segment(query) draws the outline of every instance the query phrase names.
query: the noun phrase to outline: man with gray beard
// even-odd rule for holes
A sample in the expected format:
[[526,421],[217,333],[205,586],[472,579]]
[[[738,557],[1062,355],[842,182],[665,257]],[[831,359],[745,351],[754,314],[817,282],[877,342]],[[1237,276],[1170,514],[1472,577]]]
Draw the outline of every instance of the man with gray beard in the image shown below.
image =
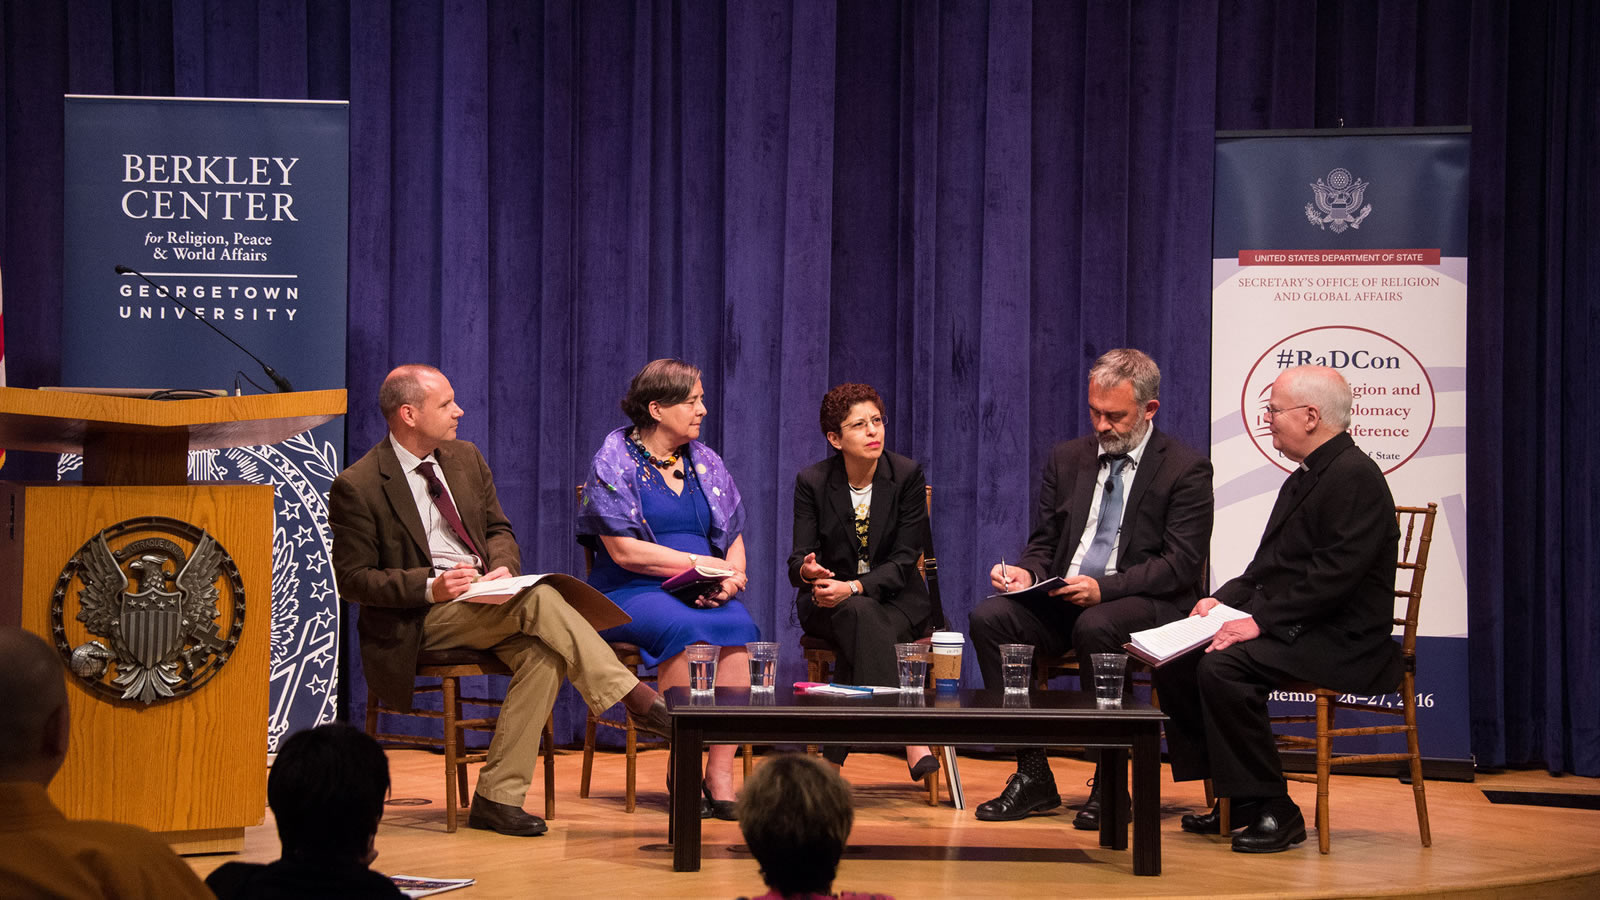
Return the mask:
[[[995,591],[1014,592],[1059,575],[1066,582],[1041,598],[988,597],[971,613],[970,632],[985,685],[994,689],[1002,684],[999,644],[1033,644],[1036,654],[1054,656],[1073,648],[1080,664],[1082,689],[1093,695],[1089,653],[1121,652],[1131,633],[1182,618],[1203,594],[1202,578],[1213,521],[1212,466],[1207,458],[1156,429],[1151,422],[1159,406],[1160,370],[1152,359],[1137,349],[1115,349],[1101,355],[1089,372],[1088,401],[1094,433],[1056,445],[1044,467],[1032,533],[1022,555],[1014,564],[997,563],[989,574]],[[977,807],[976,818],[988,821],[1017,819],[1061,805],[1043,749],[1019,750],[1017,770],[1000,796]],[[1102,799],[1097,775],[1091,794],[1072,822],[1077,829],[1098,830]]]

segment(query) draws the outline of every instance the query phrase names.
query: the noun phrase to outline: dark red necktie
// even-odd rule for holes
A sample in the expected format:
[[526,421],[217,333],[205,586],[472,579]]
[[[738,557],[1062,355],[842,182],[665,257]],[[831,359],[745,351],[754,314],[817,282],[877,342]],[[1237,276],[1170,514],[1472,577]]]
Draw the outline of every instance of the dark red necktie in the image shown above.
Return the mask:
[[486,563],[484,556],[478,549],[467,532],[457,509],[443,483],[436,474],[433,461],[424,461],[417,467],[427,482],[427,489],[434,503],[454,533],[463,543],[466,548]]

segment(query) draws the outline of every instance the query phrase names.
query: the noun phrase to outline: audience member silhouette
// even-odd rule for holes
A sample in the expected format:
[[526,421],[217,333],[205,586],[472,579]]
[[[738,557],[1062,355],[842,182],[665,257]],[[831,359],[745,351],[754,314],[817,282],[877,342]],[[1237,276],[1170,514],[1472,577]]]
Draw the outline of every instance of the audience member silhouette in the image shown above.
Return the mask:
[[206,882],[221,900],[254,900],[258,898],[396,898],[404,895],[387,877],[368,868],[377,855],[374,841],[391,781],[385,753],[373,738],[348,724],[334,723],[298,732],[282,743],[268,780],[268,802],[274,814],[281,844],[281,859],[269,864],[229,862],[212,873]]
[[844,892],[831,894],[832,884],[854,819],[849,786],[828,764],[802,754],[783,754],[762,762],[744,784],[737,803],[737,818],[747,845],[761,866],[761,874],[769,892],[754,900],[808,900],[835,896],[847,900],[891,900],[885,895]]
[[46,792],[68,753],[70,713],[62,663],[56,652],[40,637],[16,627],[0,625],[0,758],[0,893],[6,896],[80,898],[122,897],[209,898],[210,894],[197,876],[159,837],[139,827],[112,822],[66,819]]

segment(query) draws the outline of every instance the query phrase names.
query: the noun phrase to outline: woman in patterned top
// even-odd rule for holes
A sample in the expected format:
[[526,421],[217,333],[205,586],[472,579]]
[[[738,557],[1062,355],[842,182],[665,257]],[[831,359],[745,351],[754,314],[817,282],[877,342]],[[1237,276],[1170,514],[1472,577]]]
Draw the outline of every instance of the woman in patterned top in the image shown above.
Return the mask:
[[[595,551],[596,561],[588,581],[633,617],[630,623],[601,632],[604,639],[638,644],[646,664],[657,665],[660,689],[689,684],[685,646],[705,642],[721,648],[716,674],[718,685],[748,686],[746,642],[759,640],[759,630],[736,595],[746,587],[746,560],[742,529],[745,517],[739,493],[719,455],[697,440],[706,411],[699,369],[679,359],[654,360],[635,376],[621,406],[634,425],[611,431],[592,461],[577,522],[578,540]],[[732,773],[735,745],[713,745],[708,752],[701,816],[733,820],[734,795]],[[694,597],[681,599],[661,589],[664,580],[691,567],[710,565],[734,572]]]
[[[837,650],[836,676],[841,683],[893,686],[899,684],[894,644],[924,637],[931,611],[927,589],[916,564],[926,545],[928,529],[924,475],[918,462],[884,449],[886,425],[881,396],[869,385],[849,383],[834,387],[822,398],[819,427],[836,453],[800,472],[795,484],[793,550],[787,566],[792,584],[799,589],[796,602],[799,622],[806,633],[829,641]],[[914,780],[935,771],[938,763],[926,747],[907,747],[907,762]],[[824,754],[837,763],[844,759],[844,748],[828,747]]]

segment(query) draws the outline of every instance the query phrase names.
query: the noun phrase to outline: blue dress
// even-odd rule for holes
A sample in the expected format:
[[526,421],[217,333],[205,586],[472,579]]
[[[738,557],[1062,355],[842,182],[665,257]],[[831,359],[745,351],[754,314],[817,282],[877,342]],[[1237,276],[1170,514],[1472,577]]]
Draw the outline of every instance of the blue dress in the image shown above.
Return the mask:
[[[737,646],[759,639],[759,631],[742,602],[736,599],[719,607],[707,609],[691,607],[660,588],[665,579],[624,570],[600,546],[589,581],[633,618],[630,623],[603,631],[600,635],[608,641],[622,641],[637,644],[647,665],[653,666],[682,652],[688,644],[702,642],[718,646]],[[642,464],[639,468],[641,512],[659,544],[688,553],[716,557],[706,533],[710,522],[710,509],[698,479],[691,474],[681,494],[673,493],[654,466]]]

